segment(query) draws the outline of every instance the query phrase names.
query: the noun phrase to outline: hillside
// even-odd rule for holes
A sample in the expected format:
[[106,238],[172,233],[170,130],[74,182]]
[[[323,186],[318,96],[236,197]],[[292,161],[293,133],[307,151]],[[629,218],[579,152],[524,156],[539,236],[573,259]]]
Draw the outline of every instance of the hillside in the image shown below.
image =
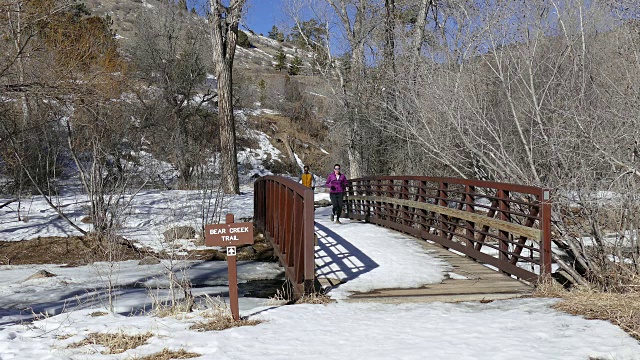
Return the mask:
[[[120,41],[125,45],[136,37],[136,30],[141,17],[140,14],[145,14],[157,12],[164,7],[172,6],[161,0],[82,0],[91,13],[103,17],[108,16],[113,22],[112,27]],[[274,57],[280,49],[284,52],[289,63],[296,54],[302,59],[305,68],[309,70],[313,63],[313,53],[299,49],[286,42],[280,42],[249,31],[244,31],[252,46],[244,47],[238,46],[236,53],[236,66],[262,73],[277,72],[273,67]],[[183,18],[189,25],[206,27],[206,20],[202,17],[191,12],[181,11]]]
[[[256,163],[264,164],[266,171],[295,175],[299,172],[302,163],[308,164],[314,169],[324,168],[334,161],[330,156],[330,144],[326,144],[328,131],[327,122],[331,120],[330,90],[327,81],[313,74],[313,53],[297,48],[291,44],[271,39],[245,30],[249,44],[237,47],[234,65],[234,95],[236,99],[236,109],[243,108],[242,117],[238,119],[238,139],[239,163],[243,178],[247,179],[262,171],[255,169]],[[206,19],[194,13],[181,10],[176,6],[160,0],[83,0],[86,8],[91,14],[111,19],[111,27],[122,50],[135,64],[136,58],[132,51],[140,42],[142,32],[149,28],[146,24],[153,19],[167,13],[179,18],[180,26],[195,29],[202,34],[208,34]],[[299,76],[289,76],[286,70],[276,71],[274,57],[281,51],[285,53],[287,65],[297,55],[303,63]],[[158,140],[150,144],[149,152],[160,161],[171,167],[171,151],[155,143],[165,144],[165,136],[155,136]],[[208,79],[199,86],[200,92],[215,91],[215,79],[209,57],[210,49],[202,49],[208,69]],[[280,151],[281,156],[268,156],[261,159],[251,159],[251,154],[258,156],[272,151],[264,148],[264,136],[268,139],[269,145]],[[208,41],[204,41],[203,46],[208,46]],[[170,182],[170,175],[164,182]],[[213,105],[210,110],[216,111]]]

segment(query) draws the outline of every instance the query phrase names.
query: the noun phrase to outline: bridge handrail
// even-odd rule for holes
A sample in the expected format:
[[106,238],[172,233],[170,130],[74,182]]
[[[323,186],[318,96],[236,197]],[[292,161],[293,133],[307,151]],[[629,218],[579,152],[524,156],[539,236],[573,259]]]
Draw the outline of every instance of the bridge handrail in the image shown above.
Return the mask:
[[[362,220],[407,233],[426,240],[431,240],[445,247],[461,252],[478,261],[494,266],[503,272],[534,283],[541,274],[551,274],[551,213],[550,190],[545,188],[513,184],[456,178],[413,176],[382,176],[378,177],[367,177],[349,180],[346,199],[347,217]],[[518,265],[528,264],[532,269],[526,269]],[[490,253],[480,251],[490,247]]]
[[313,290],[315,275],[314,244],[314,198],[313,191],[290,179],[279,176],[265,176],[256,180],[254,184],[254,225],[261,230],[274,247],[274,252],[285,269],[285,275],[294,287],[294,296],[298,297]]

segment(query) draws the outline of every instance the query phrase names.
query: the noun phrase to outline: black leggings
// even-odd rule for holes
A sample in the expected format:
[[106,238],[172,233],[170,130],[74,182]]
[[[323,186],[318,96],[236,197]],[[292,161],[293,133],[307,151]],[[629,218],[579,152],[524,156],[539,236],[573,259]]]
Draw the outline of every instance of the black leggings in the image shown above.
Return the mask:
[[330,198],[332,205],[332,211],[333,215],[336,215],[336,218],[339,218],[341,214],[343,207],[343,197],[344,193],[330,193]]

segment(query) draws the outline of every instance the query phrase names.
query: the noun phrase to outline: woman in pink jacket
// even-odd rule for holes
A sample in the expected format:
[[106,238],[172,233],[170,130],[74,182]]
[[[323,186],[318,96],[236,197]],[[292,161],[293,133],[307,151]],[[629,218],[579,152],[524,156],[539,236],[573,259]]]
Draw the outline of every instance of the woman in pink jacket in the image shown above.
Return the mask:
[[330,188],[330,197],[332,205],[332,212],[331,221],[334,221],[339,224],[340,223],[339,218],[342,211],[343,205],[343,198],[347,185],[347,179],[345,175],[340,172],[340,167],[339,163],[334,165],[334,170],[328,177],[326,182],[326,186]]

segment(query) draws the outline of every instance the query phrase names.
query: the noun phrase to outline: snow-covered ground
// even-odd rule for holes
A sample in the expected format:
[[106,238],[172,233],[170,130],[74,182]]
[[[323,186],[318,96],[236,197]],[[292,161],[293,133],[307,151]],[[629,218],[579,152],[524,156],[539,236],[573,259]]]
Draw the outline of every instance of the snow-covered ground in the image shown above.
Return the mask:
[[[542,359],[582,360],[593,359],[638,359],[640,345],[617,327],[602,321],[591,321],[551,310],[552,300],[529,299],[521,300],[498,301],[488,304],[471,303],[451,304],[356,304],[304,305],[258,308],[243,314],[265,321],[258,325],[201,333],[189,330],[189,326],[202,319],[198,312],[178,318],[160,318],[149,316],[126,316],[115,314],[91,316],[92,310],[81,310],[41,320],[28,325],[9,325],[0,330],[0,355],[3,359],[133,359],[158,352],[166,348],[174,350],[182,349],[203,355],[197,359],[450,359]],[[101,346],[68,347],[91,334],[104,332],[134,334],[153,333],[146,344],[118,355],[103,355]]]
[[[326,305],[278,306],[273,300],[245,297],[241,289],[240,307],[242,316],[265,321],[258,325],[201,333],[188,328],[202,318],[202,310],[180,316],[159,318],[148,312],[153,302],[170,299],[167,270],[173,266],[176,275],[191,280],[194,296],[205,295],[227,301],[227,275],[225,262],[165,261],[155,265],[139,265],[137,261],[98,263],[77,267],[54,265],[0,266],[0,359],[134,359],[167,349],[188,351],[203,355],[198,359],[428,359],[640,359],[640,344],[616,326],[603,321],[588,320],[552,310],[554,299],[522,299],[482,303],[358,304],[339,301],[351,292],[393,287],[411,287],[440,281],[446,273],[455,278],[447,264],[432,257],[406,236],[372,225],[344,220],[344,224],[329,223],[329,208],[316,209],[317,228],[320,238],[316,250],[319,275],[341,278],[345,282],[328,293],[339,302]],[[199,191],[144,191],[133,198],[122,232],[141,245],[159,249],[162,230],[178,224],[197,225],[204,197]],[[28,221],[17,221],[14,203],[0,210],[0,236],[4,240],[30,239],[38,236],[72,234],[72,230],[46,207],[42,199],[35,197],[20,205]],[[153,335],[146,344],[119,354],[105,355],[103,346],[91,345],[76,348],[68,347],[92,334],[105,332],[135,334],[149,333]],[[239,283],[282,277],[282,270],[275,263],[239,262]],[[224,197],[219,213],[233,212],[239,218],[252,216],[253,196],[250,187],[244,187],[243,195]],[[64,199],[65,211],[74,216],[84,216],[85,199],[76,196]],[[109,308],[106,293],[108,282],[114,283],[114,312],[95,317],[97,311],[104,312]],[[37,270],[46,270],[58,276],[27,280]],[[315,200],[328,199],[328,193],[318,193]]]
[[[35,314],[49,316],[81,309],[109,309],[107,291],[110,282],[115,299],[113,311],[122,314],[137,314],[149,310],[154,302],[170,300],[168,271],[172,270],[178,280],[189,279],[194,296],[206,295],[212,297],[221,297],[223,301],[228,292],[227,263],[222,261],[209,262],[181,261],[170,262],[165,260],[158,264],[150,265],[139,265],[139,261],[130,261],[110,263],[94,263],[90,265],[74,267],[67,267],[59,265],[0,265],[0,331],[3,325],[31,319]],[[238,261],[238,283],[244,283],[251,280],[275,279],[281,276],[282,270],[277,263]],[[266,303],[266,299],[240,297],[239,308],[248,310]],[[57,275],[54,277],[27,279],[41,269]],[[1,352],[0,359],[4,359]],[[178,298],[182,298],[181,292]]]
[[[253,197],[252,188],[243,186],[241,195],[230,196],[202,191],[160,190],[144,190],[134,195],[127,195],[123,201],[122,228],[120,233],[138,246],[162,251],[167,245],[163,240],[163,232],[175,226],[186,225],[200,230],[202,223],[218,223],[228,213],[233,213],[237,220],[253,217]],[[18,241],[47,236],[71,236],[80,234],[51,208],[41,196],[34,196],[21,202],[11,203],[0,210],[0,241]],[[53,201],[62,205],[62,211],[76,224],[86,230],[91,230],[91,225],[80,222],[88,213],[89,202],[87,196],[80,194],[56,196]],[[198,248],[191,242],[186,241],[181,243],[186,250]],[[10,199],[0,196],[0,204]],[[203,209],[208,212],[203,217]],[[19,210],[21,217],[17,218]]]

